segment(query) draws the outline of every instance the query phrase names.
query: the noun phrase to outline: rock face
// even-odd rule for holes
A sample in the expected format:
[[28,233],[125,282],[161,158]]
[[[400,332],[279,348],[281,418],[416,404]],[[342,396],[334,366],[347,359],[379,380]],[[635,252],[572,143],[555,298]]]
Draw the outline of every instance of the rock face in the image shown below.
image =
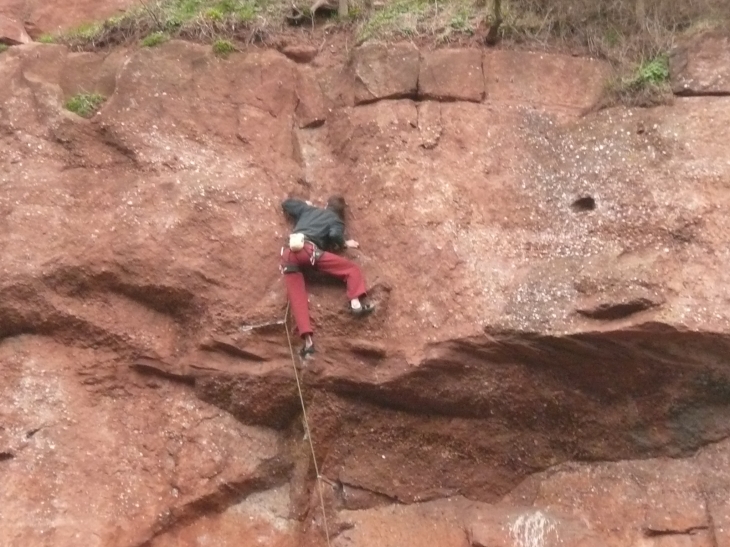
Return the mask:
[[412,44],[401,44],[394,46],[383,43],[375,43],[366,45],[354,52],[353,61],[353,70],[355,81],[354,104],[361,104],[378,100],[411,97],[416,94],[419,76],[419,50]]
[[282,47],[281,52],[289,58],[300,63],[309,63],[316,57],[318,50],[313,46],[293,44]]
[[[0,59],[0,164],[0,536],[12,545],[242,545],[321,545],[323,525],[285,328],[285,297],[278,268],[279,252],[288,230],[278,204],[289,193],[320,203],[335,190],[349,199],[349,230],[362,246],[349,255],[363,266],[379,311],[361,323],[346,315],[343,287],[310,279],[310,301],[320,353],[303,371],[302,381],[333,545],[348,546],[709,545],[729,545],[730,436],[730,275],[728,271],[730,98],[683,99],[652,110],[615,109],[579,116],[597,96],[607,68],[595,61],[542,55],[541,93],[532,86],[525,53],[460,51],[421,54],[411,46],[360,50],[349,60],[334,55],[303,66],[275,51],[253,50],[218,60],[208,48],[173,40],[155,49],[80,55],[42,44],[15,47]],[[97,116],[85,120],[62,108],[69,96],[90,87],[109,96]],[[450,79],[422,80],[435,65],[451,69]],[[586,89],[584,95],[565,83],[569,74]]]
[[132,0],[105,0],[101,2],[97,0],[75,0],[71,2],[49,2],[45,0],[3,0],[1,8],[3,14],[25,25],[29,33],[35,38],[45,34],[55,33],[61,30],[77,27],[95,21],[104,20],[138,4]]
[[439,50],[427,53],[424,58],[420,68],[419,79],[419,95],[426,99],[480,102],[484,97],[484,80],[482,70],[483,54],[478,50],[455,50]]
[[17,22],[1,14],[0,15],[0,44],[13,45],[17,45],[30,43],[32,40],[25,30],[23,26]]
[[518,104],[529,104],[544,105],[553,108],[563,106],[570,108],[590,108],[601,93],[610,72],[606,65],[598,61],[564,55],[547,55],[540,53],[495,50],[487,53],[484,57],[483,65],[485,90],[489,98],[496,101]]
[[670,57],[670,69],[672,89],[675,94],[682,95],[730,95],[730,35],[726,32],[714,31],[716,32],[698,34],[675,49]]

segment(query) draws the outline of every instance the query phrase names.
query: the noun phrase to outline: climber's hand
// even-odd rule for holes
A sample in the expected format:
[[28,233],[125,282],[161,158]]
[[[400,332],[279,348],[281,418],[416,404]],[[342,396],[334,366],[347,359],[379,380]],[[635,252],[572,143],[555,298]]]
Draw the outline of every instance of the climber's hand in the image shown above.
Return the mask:
[[352,248],[356,249],[359,248],[359,244],[357,241],[353,240],[348,240],[345,242],[345,246],[348,248]]

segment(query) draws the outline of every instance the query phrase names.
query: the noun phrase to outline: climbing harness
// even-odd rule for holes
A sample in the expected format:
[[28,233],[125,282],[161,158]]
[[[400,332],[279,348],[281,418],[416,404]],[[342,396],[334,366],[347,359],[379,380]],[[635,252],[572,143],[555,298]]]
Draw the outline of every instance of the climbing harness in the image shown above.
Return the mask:
[[[287,256],[287,264],[280,264],[280,270],[282,274],[296,273],[301,271],[299,265],[289,263],[292,253],[297,253],[305,249],[309,256],[309,261],[312,266],[315,266],[317,260],[322,256],[323,252],[318,246],[309,240],[305,239],[303,235],[294,233],[290,235],[289,246],[281,248],[280,254],[283,259],[285,251],[289,253]],[[311,254],[308,249],[307,245],[311,245]]]
[[317,480],[318,490],[323,520],[323,525],[326,537],[327,547],[331,546],[326,514],[322,484],[324,477],[320,474],[315,454],[311,432],[309,426],[303,395],[295,359],[288,322],[290,303],[287,302],[284,321],[291,358],[295,376],[301,405],[303,414],[303,419],[306,431],[306,436],[309,442],[310,447]]

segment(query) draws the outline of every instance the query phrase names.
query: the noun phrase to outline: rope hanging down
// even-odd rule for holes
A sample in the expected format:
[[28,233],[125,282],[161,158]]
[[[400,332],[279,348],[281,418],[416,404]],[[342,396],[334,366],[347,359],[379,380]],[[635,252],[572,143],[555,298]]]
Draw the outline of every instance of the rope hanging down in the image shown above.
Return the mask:
[[328,547],[331,546],[326,514],[322,485],[323,478],[320,474],[315,454],[311,432],[309,426],[302,390],[295,359],[288,322],[290,305],[288,301],[287,304],[284,321],[291,358],[297,385],[298,392],[303,414],[303,419],[306,431],[306,435],[309,442],[310,447],[317,479],[318,490],[322,512],[324,530]]

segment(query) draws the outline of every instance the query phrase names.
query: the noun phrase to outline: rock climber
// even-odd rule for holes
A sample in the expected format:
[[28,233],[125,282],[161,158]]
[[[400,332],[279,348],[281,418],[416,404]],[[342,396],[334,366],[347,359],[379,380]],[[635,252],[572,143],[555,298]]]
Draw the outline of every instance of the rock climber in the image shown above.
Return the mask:
[[287,217],[295,223],[287,245],[281,249],[281,270],[284,277],[291,309],[298,332],[305,342],[299,353],[303,359],[314,353],[313,330],[310,320],[307,295],[303,271],[313,269],[330,275],[346,282],[347,297],[350,301],[350,312],[358,318],[373,312],[375,305],[366,299],[367,293],[364,278],[358,265],[344,257],[334,253],[347,248],[359,248],[359,244],[353,239],[345,240],[345,227],[344,218],[346,203],[342,196],[337,195],[329,197],[325,208],[316,207],[309,202],[288,198],[282,202],[282,208]]

